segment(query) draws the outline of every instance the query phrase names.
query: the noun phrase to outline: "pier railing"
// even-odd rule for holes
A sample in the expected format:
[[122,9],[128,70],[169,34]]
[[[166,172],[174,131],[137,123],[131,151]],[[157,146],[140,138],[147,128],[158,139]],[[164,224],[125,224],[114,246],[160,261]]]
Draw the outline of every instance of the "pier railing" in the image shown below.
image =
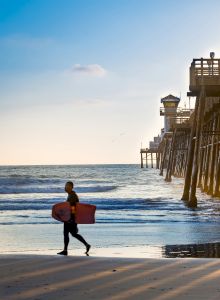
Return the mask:
[[189,117],[175,117],[170,119],[174,120],[173,121],[173,124],[184,124],[189,121]]
[[145,153],[150,149],[146,148],[141,148],[140,151],[140,153]]
[[185,117],[190,117],[190,116],[194,110],[195,109],[179,108],[175,111],[173,110],[174,109],[170,110],[166,108],[162,107],[160,109],[160,116],[169,115],[169,114],[173,116],[173,115]]
[[191,63],[190,70],[190,91],[194,92],[198,92],[200,89],[202,85],[208,87],[208,92],[211,88],[212,91],[220,91],[220,59],[206,59],[200,58],[202,59],[193,59],[193,62]]

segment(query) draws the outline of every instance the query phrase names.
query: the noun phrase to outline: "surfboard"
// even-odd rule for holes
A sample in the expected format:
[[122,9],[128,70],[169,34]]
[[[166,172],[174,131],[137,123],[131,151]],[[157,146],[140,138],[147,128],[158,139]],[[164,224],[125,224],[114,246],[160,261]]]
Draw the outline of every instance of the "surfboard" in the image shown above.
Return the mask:
[[71,216],[71,207],[69,203],[67,202],[60,202],[62,203],[58,203],[52,206],[52,217],[57,220],[61,222],[66,222],[70,220]]
[[[81,203],[77,203],[76,205],[75,212],[75,222],[78,224],[94,224],[95,222],[95,216],[96,206],[94,205]],[[57,220],[61,222],[66,222],[70,220],[72,211],[72,207],[70,206],[69,202],[62,202],[56,204],[52,206],[52,217]]]
[[81,203],[77,203],[76,205],[75,220],[77,224],[94,224],[95,222],[95,216],[96,206],[94,205]]

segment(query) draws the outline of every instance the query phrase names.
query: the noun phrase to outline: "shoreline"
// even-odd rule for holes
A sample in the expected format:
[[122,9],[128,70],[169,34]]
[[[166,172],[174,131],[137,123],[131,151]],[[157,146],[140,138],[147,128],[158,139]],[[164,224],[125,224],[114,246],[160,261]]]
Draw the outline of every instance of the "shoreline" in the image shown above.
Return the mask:
[[[214,242],[207,243],[187,244],[163,245],[150,245],[124,246],[120,246],[98,247],[93,244],[88,256],[95,257],[122,258],[134,258],[151,259],[184,258],[194,258],[198,259],[205,258],[211,258],[220,259],[220,242]],[[55,248],[41,249],[43,248],[33,249],[20,249],[14,250],[0,249],[0,255],[40,255],[38,256],[47,255],[55,255],[63,249],[59,248],[53,247]],[[78,248],[69,247],[68,252],[69,256],[85,256],[85,250],[84,246],[78,245]]]
[[210,300],[219,299],[220,293],[219,283],[220,271],[220,260],[216,259],[158,259],[126,258],[73,256],[61,257],[49,255],[11,255],[0,255],[0,265],[1,269],[0,282],[0,290],[4,300],[34,299],[42,300],[61,299],[65,300],[76,299],[84,300],[85,299],[106,299],[110,300],[125,299],[141,299],[164,300],[176,299],[180,300],[193,299],[208,299]]
[[[89,254],[90,257],[101,258],[126,258],[130,259],[134,258],[140,258],[144,259],[149,258],[162,258],[162,250],[160,246],[156,246],[146,245],[148,246],[124,247],[91,247]],[[57,253],[63,249],[56,249],[40,250],[35,250],[13,251],[3,251],[0,253],[0,257],[3,255],[16,255],[14,256],[21,255],[33,255],[42,256],[46,255],[53,256],[57,256]],[[85,251],[84,247],[77,248],[73,249],[74,248],[69,247],[68,256],[73,257],[77,257],[75,256],[81,257],[85,256]]]

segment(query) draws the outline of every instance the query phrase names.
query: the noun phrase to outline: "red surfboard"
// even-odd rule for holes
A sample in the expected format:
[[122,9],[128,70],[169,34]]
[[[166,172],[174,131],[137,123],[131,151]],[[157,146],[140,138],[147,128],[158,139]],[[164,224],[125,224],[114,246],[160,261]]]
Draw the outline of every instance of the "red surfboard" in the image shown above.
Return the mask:
[[62,203],[58,203],[54,205],[53,204],[52,211],[52,217],[57,220],[61,222],[66,222],[70,220],[71,216],[71,207],[69,203],[67,202],[60,202]]
[[76,205],[76,209],[75,218],[77,224],[94,224],[95,222],[95,216],[96,206],[94,205],[81,203],[77,203]]
[[[76,205],[75,214],[75,222],[78,224],[94,224],[95,222],[95,216],[96,206],[94,205],[81,203],[77,203]],[[72,209],[69,203],[70,202],[63,202],[53,205],[52,210],[52,217],[57,220],[61,222],[65,222],[69,221],[71,217]]]

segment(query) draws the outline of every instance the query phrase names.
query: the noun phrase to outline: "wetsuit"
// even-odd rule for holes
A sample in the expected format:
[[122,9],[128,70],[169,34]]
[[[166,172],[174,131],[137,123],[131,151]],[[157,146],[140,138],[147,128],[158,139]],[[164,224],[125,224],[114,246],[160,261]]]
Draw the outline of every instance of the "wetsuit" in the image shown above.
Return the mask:
[[[78,234],[78,229],[77,225],[75,221],[75,216],[72,212],[71,217],[71,218],[68,222],[64,222],[64,250],[67,250],[69,242],[69,233],[74,237],[84,244],[86,246],[88,246],[88,244],[81,235]],[[77,203],[78,201],[79,203],[79,199],[75,191],[72,191],[71,194],[68,194],[67,201],[68,203],[69,201],[70,205],[75,207]]]

